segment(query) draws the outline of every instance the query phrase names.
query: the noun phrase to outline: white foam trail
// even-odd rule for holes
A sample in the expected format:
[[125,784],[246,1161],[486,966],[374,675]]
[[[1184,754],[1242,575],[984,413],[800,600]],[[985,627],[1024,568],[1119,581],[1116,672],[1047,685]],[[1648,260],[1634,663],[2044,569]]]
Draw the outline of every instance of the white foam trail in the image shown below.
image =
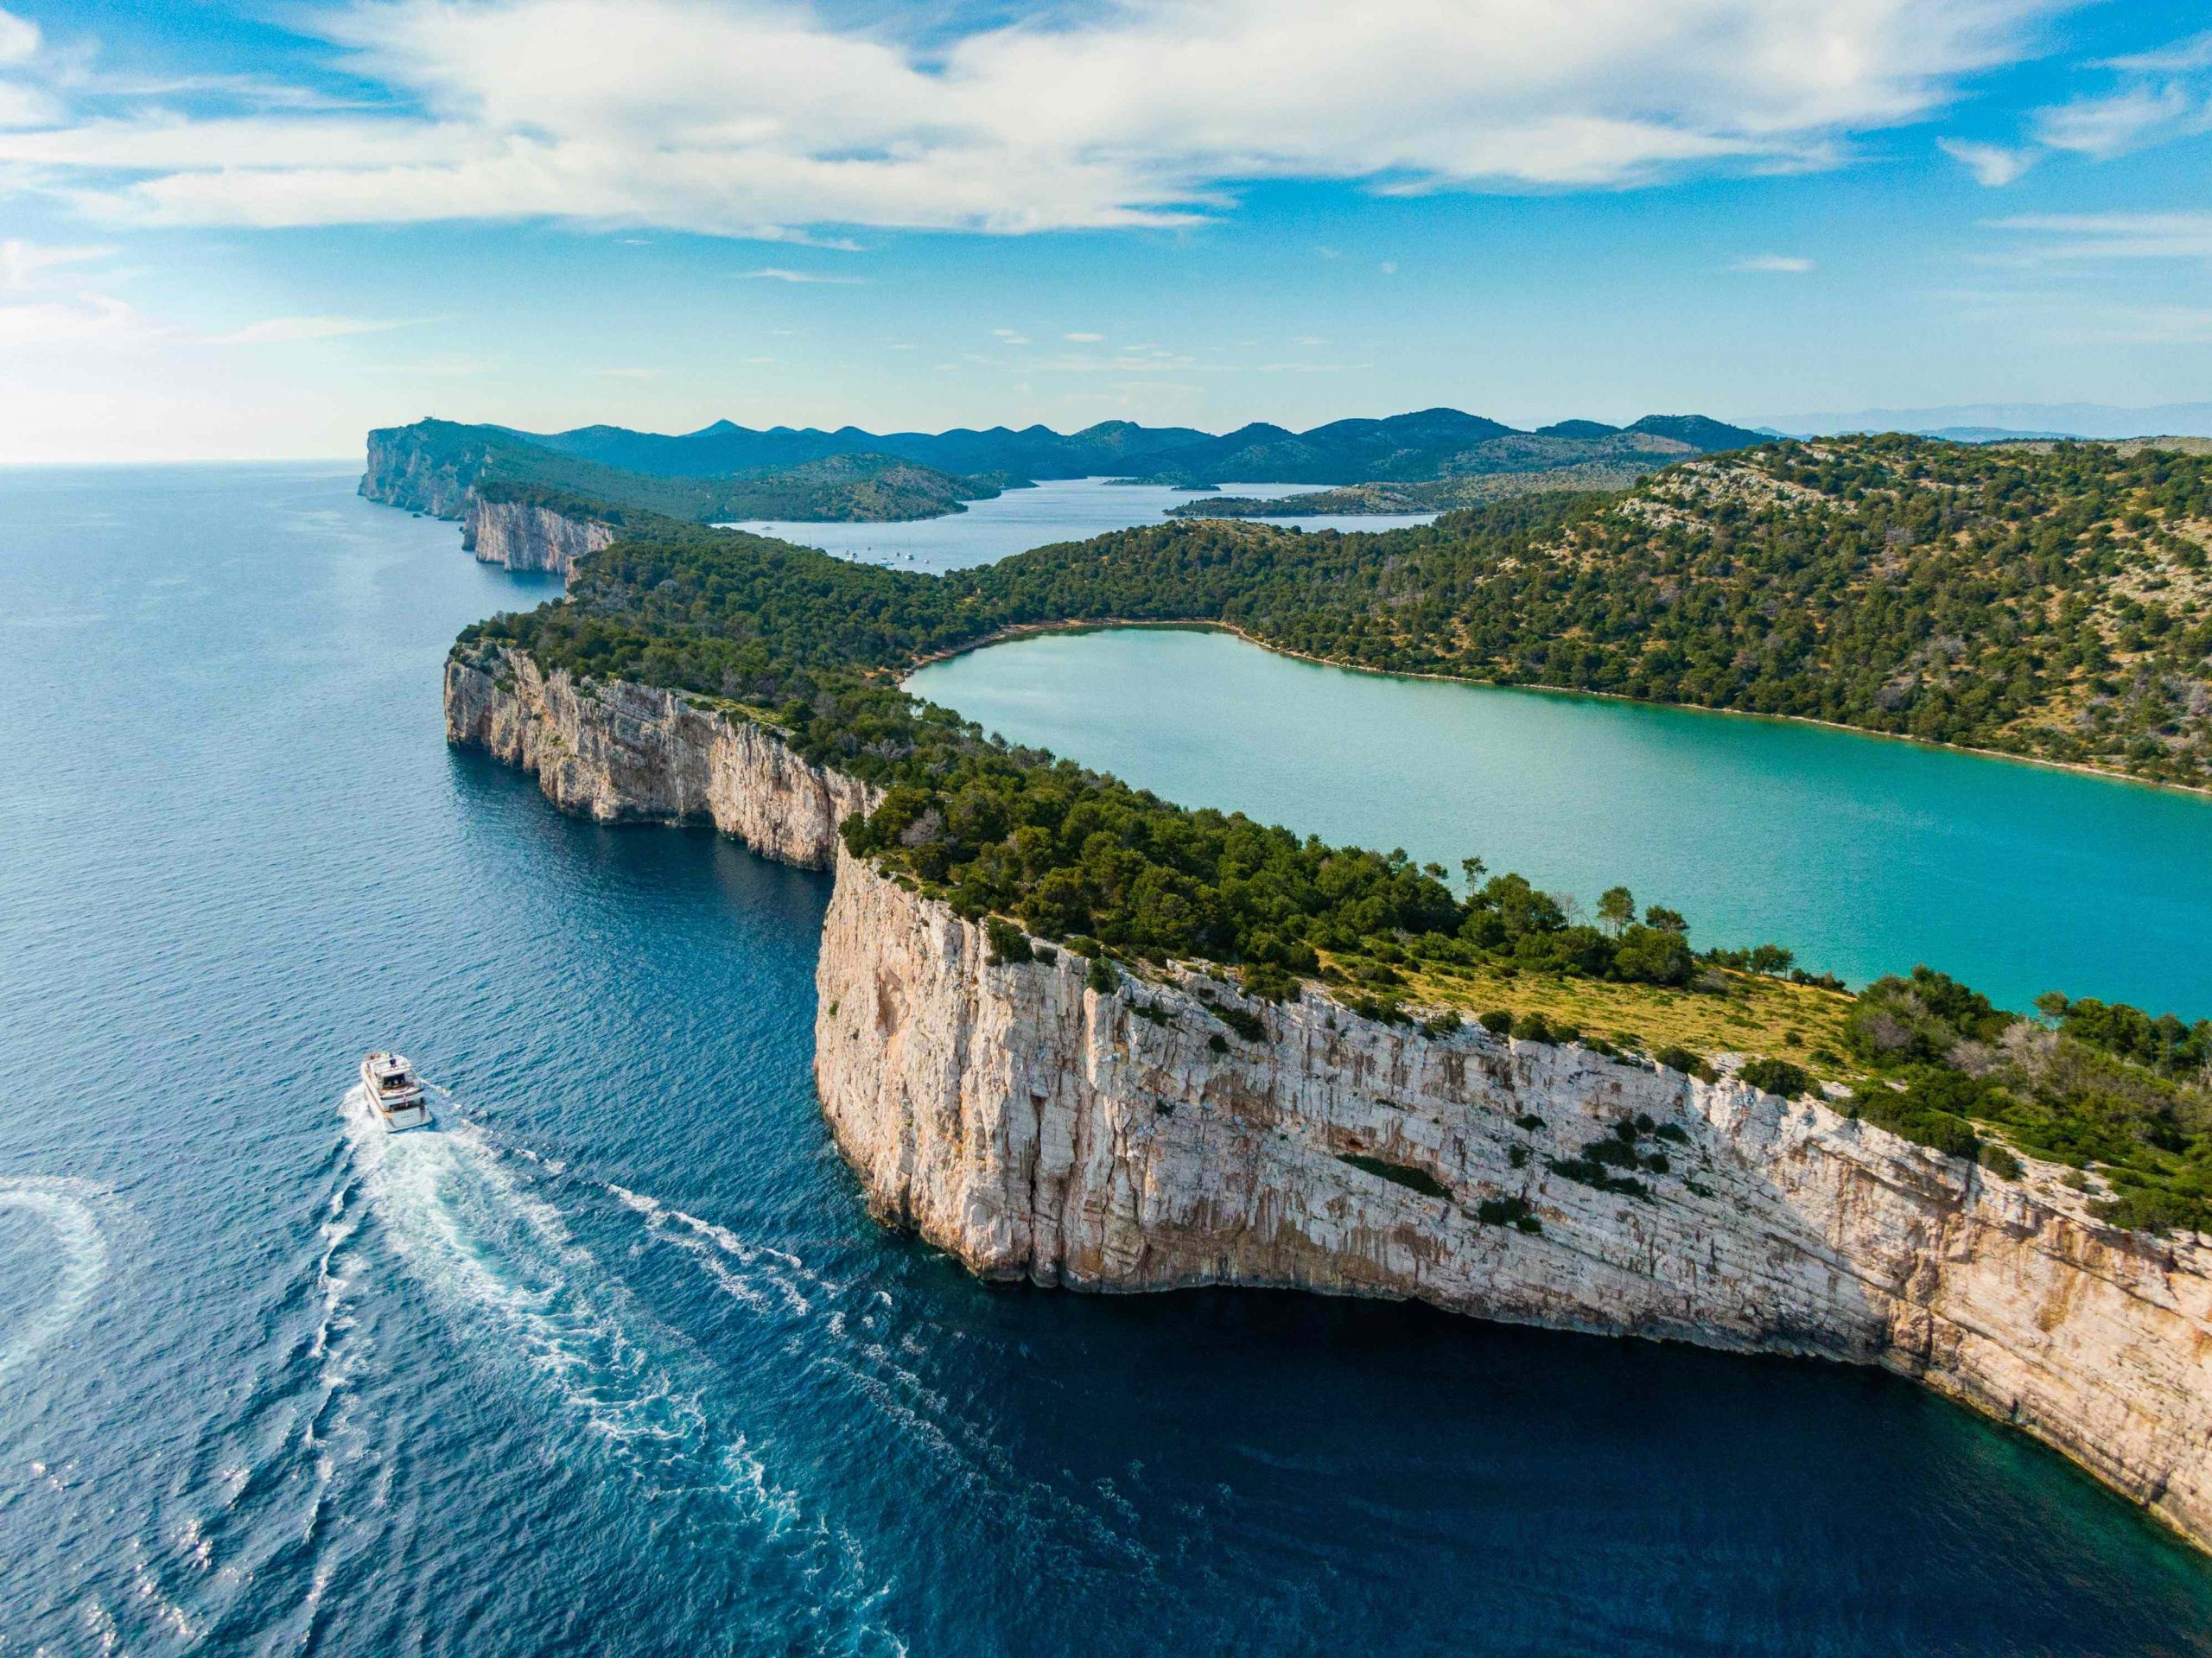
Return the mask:
[[[433,1132],[387,1133],[354,1089],[343,1111],[365,1193],[404,1266],[459,1324],[491,1339],[470,1343],[472,1349],[518,1360],[541,1388],[646,1490],[664,1496],[708,1496],[750,1521],[806,1582],[828,1571],[838,1586],[811,1597],[802,1618],[820,1618],[879,1648],[892,1639],[868,1623],[883,1590],[868,1590],[854,1563],[836,1559],[833,1535],[778,1483],[743,1435],[718,1430],[709,1412],[711,1367],[690,1362],[682,1337],[662,1329],[618,1276],[583,1246],[518,1159],[558,1174],[554,1164],[518,1147],[514,1159],[448,1109]],[[635,1212],[690,1229],[652,1199],[609,1187]],[[779,1293],[806,1305],[788,1286]]]
[[[801,1259],[770,1246],[750,1244],[728,1229],[611,1182],[600,1182],[605,1190],[627,1208],[644,1217],[652,1235],[692,1256],[724,1292],[762,1312],[784,1311],[803,1317],[813,1312],[813,1302],[798,1286],[803,1283],[818,1291],[837,1289],[806,1269]],[[733,1270],[732,1262],[749,1272]]]
[[53,1292],[43,1307],[15,1327],[0,1350],[0,1378],[48,1345],[68,1326],[108,1276],[110,1250],[96,1202],[105,1196],[104,1190],[79,1179],[0,1178],[0,1209],[24,1210],[38,1215],[50,1228],[62,1262]]

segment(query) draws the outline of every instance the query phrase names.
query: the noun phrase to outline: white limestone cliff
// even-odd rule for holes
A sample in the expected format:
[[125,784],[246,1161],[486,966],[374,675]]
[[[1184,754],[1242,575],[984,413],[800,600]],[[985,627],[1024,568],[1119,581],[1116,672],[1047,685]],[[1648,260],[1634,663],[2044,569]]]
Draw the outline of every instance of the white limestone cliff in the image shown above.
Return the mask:
[[548,505],[515,500],[493,500],[472,491],[468,493],[463,518],[462,539],[464,549],[472,551],[479,562],[500,565],[511,571],[547,570],[567,577],[577,559],[609,545],[615,537],[614,527],[594,518],[565,513]]
[[[448,664],[448,734],[534,770],[557,805],[593,817],[709,821],[772,857],[837,871],[817,969],[817,1083],[826,1117],[880,1219],[913,1229],[981,1275],[1108,1292],[1238,1283],[1410,1299],[1489,1318],[1883,1365],[2044,1439],[2201,1543],[2212,1543],[2212,1250],[2105,1227],[2043,1166],[2006,1181],[1807,1101],[1787,1102],[1727,1078],[1711,1083],[1580,1048],[1505,1041],[1473,1028],[1442,1037],[1360,1019],[1314,991],[1278,1008],[1191,970],[1096,991],[1079,957],[993,965],[982,929],[842,851],[836,824],[868,799],[864,785],[793,756],[769,729],[681,695],[611,683],[585,689],[509,652]],[[1605,1190],[1559,1170],[1629,1124],[1644,1196]],[[1256,1040],[1236,1034],[1245,1015],[1263,1022]]]
[[804,867],[826,869],[834,863],[839,823],[869,804],[868,790],[851,778],[804,761],[766,727],[696,696],[618,681],[580,684],[565,670],[546,674],[525,654],[494,649],[472,657],[456,651],[445,665],[445,715],[448,741],[486,748],[495,758],[537,774],[543,794],[563,810],[606,823],[636,820],[710,824],[770,858]]

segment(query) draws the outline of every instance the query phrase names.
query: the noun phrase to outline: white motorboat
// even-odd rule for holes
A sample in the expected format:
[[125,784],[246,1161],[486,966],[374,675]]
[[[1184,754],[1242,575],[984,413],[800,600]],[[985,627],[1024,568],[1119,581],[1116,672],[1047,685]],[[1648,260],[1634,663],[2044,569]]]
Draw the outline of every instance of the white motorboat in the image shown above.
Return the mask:
[[424,1087],[404,1056],[379,1051],[368,1054],[362,1062],[359,1071],[365,1098],[374,1113],[389,1130],[395,1132],[427,1126],[431,1119]]

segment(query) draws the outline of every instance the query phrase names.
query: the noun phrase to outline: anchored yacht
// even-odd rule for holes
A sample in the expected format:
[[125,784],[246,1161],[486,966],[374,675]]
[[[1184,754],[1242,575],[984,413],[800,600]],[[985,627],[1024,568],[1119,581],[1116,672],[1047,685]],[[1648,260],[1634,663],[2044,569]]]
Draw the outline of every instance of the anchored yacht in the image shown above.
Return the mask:
[[426,1126],[431,1121],[424,1088],[404,1056],[382,1051],[368,1054],[361,1063],[359,1073],[366,1102],[389,1130],[395,1132]]

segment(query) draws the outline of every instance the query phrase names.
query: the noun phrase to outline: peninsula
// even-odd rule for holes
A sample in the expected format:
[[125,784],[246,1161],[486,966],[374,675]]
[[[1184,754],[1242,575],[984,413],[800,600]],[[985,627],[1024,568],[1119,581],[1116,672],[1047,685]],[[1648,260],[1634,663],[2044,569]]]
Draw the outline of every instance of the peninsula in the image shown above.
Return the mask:
[[1161,801],[1065,760],[1006,746],[898,689],[912,662],[1027,626],[1132,619],[1209,622],[1329,660],[1798,715],[2201,781],[2212,463],[2086,445],[2023,454],[1878,437],[1793,444],[1675,465],[1624,495],[1527,495],[1382,537],[1336,537],[1212,521],[1123,532],[938,578],[852,564],[762,538],[633,517],[576,563],[563,600],[467,630],[447,664],[448,735],[532,770],[556,804],[606,821],[710,822],[770,855],[837,873],[821,956],[816,1070],[826,1116],[875,1208],[985,1274],[1104,1290],[1243,1282],[1421,1299],[1481,1316],[1883,1364],[2042,1437],[2200,1541],[2212,1540],[2211,1026],[2057,994],[2024,1019],[1927,968],[1851,993],[1793,971],[1784,949],[1698,950],[1673,912],[1612,891],[1588,918],[1471,858],[1456,891],[1443,870]]

